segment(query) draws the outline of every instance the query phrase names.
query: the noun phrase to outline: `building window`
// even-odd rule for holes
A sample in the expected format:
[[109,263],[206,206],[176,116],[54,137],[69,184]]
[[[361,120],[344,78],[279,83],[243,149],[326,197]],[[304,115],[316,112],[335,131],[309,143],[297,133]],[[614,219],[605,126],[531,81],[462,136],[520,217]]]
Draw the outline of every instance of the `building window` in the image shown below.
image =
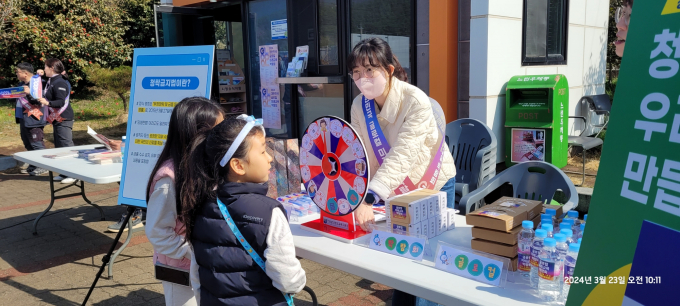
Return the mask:
[[524,0],[523,27],[522,65],[562,65],[566,64],[567,57],[568,23],[568,0]]

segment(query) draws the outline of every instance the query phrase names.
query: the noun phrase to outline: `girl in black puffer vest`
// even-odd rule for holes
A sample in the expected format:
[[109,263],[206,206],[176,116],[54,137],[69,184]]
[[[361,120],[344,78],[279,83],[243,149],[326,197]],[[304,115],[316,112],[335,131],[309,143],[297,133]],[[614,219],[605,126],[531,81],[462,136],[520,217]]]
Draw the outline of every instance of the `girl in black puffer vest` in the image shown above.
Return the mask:
[[[296,258],[293,240],[283,207],[277,200],[266,197],[268,176],[272,158],[266,153],[265,135],[263,127],[253,119],[243,117],[227,120],[217,125],[206,135],[199,135],[193,142],[180,166],[186,178],[180,192],[182,204],[182,220],[186,227],[186,236],[193,248],[191,271],[192,285],[200,305],[287,305],[284,294],[296,293],[302,290],[306,282],[305,272]],[[239,231],[252,248],[253,255],[249,254],[227,223],[226,218],[219,208],[221,204]],[[261,258],[264,262],[264,270],[253,258]]]

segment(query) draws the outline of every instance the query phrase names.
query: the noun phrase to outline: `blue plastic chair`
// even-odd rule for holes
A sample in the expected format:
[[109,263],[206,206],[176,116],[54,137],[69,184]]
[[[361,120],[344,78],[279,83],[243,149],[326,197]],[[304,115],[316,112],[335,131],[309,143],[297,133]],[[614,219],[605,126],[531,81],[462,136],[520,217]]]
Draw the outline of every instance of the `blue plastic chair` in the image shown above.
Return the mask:
[[497,143],[495,135],[485,124],[478,120],[467,118],[463,118],[447,124],[445,135],[449,150],[453,157],[456,168],[455,201],[455,208],[459,209],[458,204],[461,198],[485,183],[496,175],[496,157]]
[[472,212],[480,207],[476,204],[487,195],[506,183],[511,183],[513,190],[513,197],[540,201],[549,203],[553,198],[557,190],[562,191],[568,200],[563,207],[564,214],[578,205],[578,194],[574,185],[570,179],[559,169],[553,165],[545,162],[524,162],[513,166],[502,172],[474,191],[468,194],[461,199],[459,205],[459,209],[463,215]]

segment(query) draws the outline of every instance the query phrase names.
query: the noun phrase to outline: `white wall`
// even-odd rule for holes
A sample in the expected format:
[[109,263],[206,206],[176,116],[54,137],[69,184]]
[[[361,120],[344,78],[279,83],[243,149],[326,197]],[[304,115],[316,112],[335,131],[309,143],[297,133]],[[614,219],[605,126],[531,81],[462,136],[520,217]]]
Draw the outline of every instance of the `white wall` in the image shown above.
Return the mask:
[[[504,136],[505,90],[508,80],[515,75],[564,74],[567,78],[569,86],[569,115],[581,115],[578,101],[583,95],[605,94],[606,54],[609,0],[569,0],[569,21],[566,65],[536,66],[521,66],[523,0],[471,0],[470,78],[470,91],[469,116],[484,122],[493,130],[499,143],[497,157],[499,162],[504,161]],[[580,132],[581,124],[569,120],[569,135],[575,135]]]

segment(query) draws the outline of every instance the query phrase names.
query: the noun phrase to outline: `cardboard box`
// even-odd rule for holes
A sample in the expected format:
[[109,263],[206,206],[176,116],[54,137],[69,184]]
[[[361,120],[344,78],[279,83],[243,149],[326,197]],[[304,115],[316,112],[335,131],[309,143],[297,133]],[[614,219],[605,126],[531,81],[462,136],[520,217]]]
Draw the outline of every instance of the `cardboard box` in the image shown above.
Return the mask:
[[466,217],[467,224],[479,227],[509,232],[524,220],[533,220],[536,216],[540,216],[542,209],[541,202],[523,199],[507,197],[503,197],[493,203],[469,214]]
[[548,209],[555,209],[556,211],[556,218],[558,218],[564,213],[563,210],[563,205],[559,205],[542,204],[543,208],[541,213],[545,213],[545,210]]
[[[392,218],[392,223],[398,223],[404,225],[413,224],[427,220],[430,218],[430,210],[436,210],[435,206],[430,206],[434,196],[438,194],[438,192],[425,189],[420,189],[408,193],[396,196],[386,201],[386,205],[390,213],[387,217]],[[432,214],[433,218],[436,215]]]
[[492,254],[506,257],[513,258],[518,256],[518,247],[516,244],[514,245],[503,244],[476,238],[471,241],[471,247],[472,249]]
[[438,197],[434,195],[427,198],[428,210],[428,219],[437,217],[437,209],[439,204]]
[[455,227],[455,210],[450,208],[448,208],[446,209],[447,215],[447,222],[448,222],[447,226],[447,230],[453,230]]
[[427,234],[429,231],[429,223],[427,222],[421,222],[421,234],[427,236]]
[[471,233],[473,238],[477,238],[489,241],[501,243],[511,245],[517,244],[518,235],[522,229],[522,226],[517,226],[509,232],[494,230],[478,227],[472,227]]

